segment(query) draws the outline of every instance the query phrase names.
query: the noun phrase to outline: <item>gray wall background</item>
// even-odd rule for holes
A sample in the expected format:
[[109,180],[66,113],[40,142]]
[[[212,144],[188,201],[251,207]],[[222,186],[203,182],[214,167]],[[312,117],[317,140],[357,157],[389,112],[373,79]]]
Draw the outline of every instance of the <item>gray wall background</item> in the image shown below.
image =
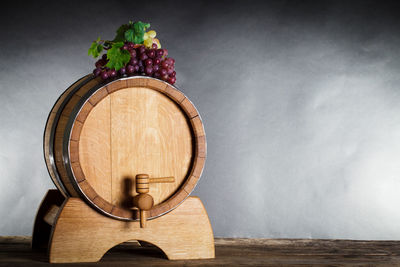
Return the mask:
[[391,239],[400,239],[400,140],[400,58],[399,5],[394,2],[300,1],[181,1],[158,2],[153,1],[62,1],[25,3],[17,1],[2,7],[0,65],[0,235],[30,235],[36,209],[47,189],[54,187],[47,173],[42,152],[42,135],[48,113],[58,96],[73,82],[93,69],[94,61],[86,55],[90,42],[98,37],[113,38],[115,29],[130,19],[148,21],[158,33],[162,43],[176,60],[179,87],[197,106],[204,121],[208,139],[208,158],[203,176],[194,193],[202,198],[208,211],[216,236],[226,237]]

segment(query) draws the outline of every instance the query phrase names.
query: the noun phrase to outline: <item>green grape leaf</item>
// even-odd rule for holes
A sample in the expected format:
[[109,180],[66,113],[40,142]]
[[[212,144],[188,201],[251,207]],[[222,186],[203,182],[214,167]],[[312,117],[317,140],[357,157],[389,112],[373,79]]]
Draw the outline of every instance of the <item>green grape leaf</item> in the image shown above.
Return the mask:
[[137,44],[142,44],[144,40],[143,36],[139,35],[135,35],[134,39],[134,43]]
[[134,39],[134,43],[138,44],[142,44],[144,40],[144,35],[146,31],[146,29],[150,27],[150,24],[148,23],[144,23],[140,21],[133,23]]
[[125,41],[125,33],[131,26],[130,27],[131,23],[130,21],[130,24],[124,24],[119,27],[116,32],[116,35],[113,41],[114,42],[121,42]]
[[144,23],[140,21],[136,22],[133,25],[134,28],[136,32],[144,32],[148,27],[149,29],[150,25],[149,23]]
[[150,27],[150,23],[144,23],[140,21],[134,23],[130,20],[129,23],[120,26],[117,31],[114,39],[113,42],[126,42],[124,41],[132,42],[136,44],[142,44],[144,40],[144,34],[146,30],[146,29]]
[[100,37],[95,41],[93,42],[88,51],[88,55],[90,56],[91,55],[95,58],[97,58],[103,50],[103,46],[100,42]]
[[126,41],[131,42],[135,42],[135,33],[133,29],[129,29],[125,31],[124,36]]
[[127,50],[123,50],[119,49],[125,44],[122,42],[118,42],[113,44],[111,48],[107,51],[107,59],[109,60],[105,67],[107,67],[111,69],[115,69],[117,71],[127,64],[130,60],[131,57],[129,52]]

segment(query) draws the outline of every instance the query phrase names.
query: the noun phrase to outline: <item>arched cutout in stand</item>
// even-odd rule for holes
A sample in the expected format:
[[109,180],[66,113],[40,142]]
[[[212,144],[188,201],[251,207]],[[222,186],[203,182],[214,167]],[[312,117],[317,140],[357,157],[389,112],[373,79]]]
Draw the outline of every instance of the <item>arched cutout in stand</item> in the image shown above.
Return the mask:
[[128,260],[134,258],[136,262],[140,265],[138,261],[143,260],[147,261],[147,258],[168,259],[165,253],[161,249],[154,245],[145,241],[137,240],[130,240],[126,242],[113,247],[105,253],[101,260],[107,261],[107,257],[112,257],[111,254],[117,253],[121,258]]

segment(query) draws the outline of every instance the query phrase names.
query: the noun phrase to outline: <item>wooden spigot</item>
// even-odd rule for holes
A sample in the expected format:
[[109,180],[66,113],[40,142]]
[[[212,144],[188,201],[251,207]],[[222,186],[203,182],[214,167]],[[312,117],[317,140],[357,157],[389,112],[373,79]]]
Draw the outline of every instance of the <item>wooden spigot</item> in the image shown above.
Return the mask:
[[142,228],[146,227],[146,221],[147,219],[146,212],[152,208],[154,204],[154,200],[152,196],[148,194],[149,190],[149,183],[168,183],[175,182],[174,177],[170,177],[150,178],[148,174],[138,174],[135,179],[136,191],[139,194],[134,197],[133,202],[134,206],[138,208],[140,217],[140,227]]

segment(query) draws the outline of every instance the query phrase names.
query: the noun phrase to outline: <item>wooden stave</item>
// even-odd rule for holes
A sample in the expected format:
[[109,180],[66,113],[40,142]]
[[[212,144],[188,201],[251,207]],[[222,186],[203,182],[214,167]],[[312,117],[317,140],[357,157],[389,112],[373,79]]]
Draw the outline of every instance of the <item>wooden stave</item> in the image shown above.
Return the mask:
[[81,83],[67,94],[57,111],[57,116],[51,128],[49,147],[50,159],[52,158],[53,160],[52,168],[57,175],[59,182],[63,187],[66,195],[72,197],[77,197],[79,196],[74,189],[67,176],[65,168],[63,164],[63,160],[60,156],[61,149],[59,140],[62,139],[63,134],[68,116],[74,105],[74,101],[81,97],[78,94],[82,95],[81,91],[87,90],[96,85],[101,84],[101,78],[96,78],[92,75],[87,75],[83,82]]
[[61,192],[64,197],[68,197],[72,195],[67,191],[62,182],[54,163],[53,143],[54,145],[54,132],[58,122],[62,110],[71,94],[78,88],[83,85],[91,79],[94,78],[90,75],[86,75],[75,82],[64,91],[59,97],[56,101],[51,110],[47,118],[44,132],[43,137],[43,148],[44,158],[48,172],[50,177],[57,189]]
[[[67,174],[67,177],[61,175],[62,184],[69,182],[72,186],[71,195],[81,197],[87,203],[99,212],[103,214],[117,219],[129,221],[136,220],[139,218],[137,211],[129,215],[125,212],[121,212],[121,208],[114,206],[110,213],[104,210],[104,202],[109,203],[98,195],[92,199],[85,194],[81,189],[73,171],[70,160],[70,140],[73,129],[74,123],[85,103],[89,101],[93,95],[104,88],[122,80],[130,81],[131,80],[139,80],[138,87],[143,86],[147,86],[148,81],[165,84],[165,91],[161,91],[157,89],[152,88],[164,94],[177,104],[185,113],[190,119],[192,130],[201,128],[201,136],[197,136],[197,133],[194,133],[195,146],[194,158],[194,162],[190,169],[190,173],[183,183],[170,198],[163,202],[158,206],[149,211],[149,220],[158,217],[171,211],[181,204],[190,194],[193,190],[201,176],[204,166],[206,155],[206,138],[201,118],[197,110],[189,99],[181,92],[176,88],[160,80],[148,77],[138,76],[123,78],[107,83],[99,82],[89,89],[83,94],[77,90],[81,95],[80,99],[73,107],[66,125],[63,131],[64,132],[62,146],[62,158],[63,166]],[[191,107],[196,116],[190,118],[191,115],[184,109]],[[147,80],[145,84],[141,84],[140,80]],[[115,207],[120,210],[116,210],[114,215],[113,210]],[[168,205],[172,198],[173,205]],[[200,162],[195,161],[200,157]],[[186,104],[181,104],[184,100]],[[195,117],[195,122],[191,121]],[[86,186],[91,186],[88,182]],[[70,181],[65,182],[66,178]],[[131,85],[126,87],[135,87]],[[98,203],[93,201],[97,199]],[[115,91],[111,91],[110,94]],[[103,202],[100,201],[102,198]]]

